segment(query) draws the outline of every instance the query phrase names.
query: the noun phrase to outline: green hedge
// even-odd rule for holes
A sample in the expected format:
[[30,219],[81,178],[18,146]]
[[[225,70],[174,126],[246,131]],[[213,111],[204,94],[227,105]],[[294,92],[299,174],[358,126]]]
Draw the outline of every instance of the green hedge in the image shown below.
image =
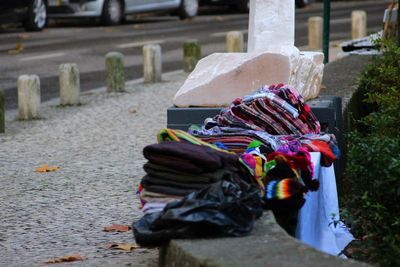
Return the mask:
[[353,96],[348,107],[349,118],[349,124],[352,130],[347,138],[348,147],[346,171],[342,181],[344,196],[344,205],[347,216],[347,221],[352,224],[352,229],[357,238],[361,239],[360,246],[355,254],[357,258],[377,263],[383,266],[400,266],[400,114],[400,48],[396,46],[394,41],[385,41],[383,45],[383,54],[374,58],[365,69],[360,77],[358,90]]

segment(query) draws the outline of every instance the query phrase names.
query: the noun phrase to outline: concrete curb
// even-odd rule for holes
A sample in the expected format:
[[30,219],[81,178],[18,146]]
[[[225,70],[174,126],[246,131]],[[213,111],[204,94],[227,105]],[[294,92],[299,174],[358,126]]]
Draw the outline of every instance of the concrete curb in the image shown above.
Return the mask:
[[286,267],[293,266],[314,266],[325,267],[370,266],[370,265],[352,260],[344,260],[318,251],[302,243],[298,240],[290,236],[277,224],[271,211],[266,211],[262,217],[256,221],[255,227],[249,236],[238,238],[201,239],[189,240],[173,240],[166,246],[160,249],[159,266],[172,267],[180,266],[201,267],[219,267],[226,266],[235,267],[250,266],[255,267],[278,266]]

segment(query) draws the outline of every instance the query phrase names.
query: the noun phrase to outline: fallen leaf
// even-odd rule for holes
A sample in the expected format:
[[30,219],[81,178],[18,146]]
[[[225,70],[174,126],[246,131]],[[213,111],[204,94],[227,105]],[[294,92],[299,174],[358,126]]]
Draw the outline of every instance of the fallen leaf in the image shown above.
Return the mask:
[[23,45],[19,43],[17,43],[14,49],[8,50],[8,54],[14,55],[17,54],[21,53],[24,49]]
[[41,166],[36,169],[36,172],[43,173],[47,172],[51,172],[60,170],[60,167],[56,166],[50,166],[47,164],[45,164]]
[[104,227],[103,231],[108,232],[127,232],[131,230],[131,227],[128,225],[113,224],[110,226]]
[[140,247],[138,246],[133,244],[125,243],[112,243],[107,246],[108,249],[115,249],[120,250],[129,251],[129,252],[138,248]]
[[69,255],[58,258],[49,259],[46,263],[49,264],[60,263],[64,262],[81,261],[85,260],[86,258],[78,254],[72,254],[74,255]]

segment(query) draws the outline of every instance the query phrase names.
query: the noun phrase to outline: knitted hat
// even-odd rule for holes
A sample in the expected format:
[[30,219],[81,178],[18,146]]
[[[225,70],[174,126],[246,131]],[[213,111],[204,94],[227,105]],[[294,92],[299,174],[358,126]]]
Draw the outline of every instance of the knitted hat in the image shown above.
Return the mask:
[[281,180],[275,180],[271,181],[266,185],[265,200],[266,208],[277,210],[297,210],[301,208],[305,202],[304,194],[307,190],[302,184],[292,179],[285,179]]

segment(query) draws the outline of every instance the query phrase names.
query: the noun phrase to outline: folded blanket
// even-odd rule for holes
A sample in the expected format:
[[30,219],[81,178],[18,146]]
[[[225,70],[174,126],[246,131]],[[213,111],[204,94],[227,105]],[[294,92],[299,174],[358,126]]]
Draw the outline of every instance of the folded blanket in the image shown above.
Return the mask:
[[162,142],[164,143],[150,145],[146,146],[143,150],[144,157],[153,163],[181,171],[195,173],[211,172],[221,168],[234,169],[237,163],[238,156],[234,154],[222,152],[219,151],[207,146],[197,145],[191,143],[179,142]]
[[208,186],[209,185],[205,183],[201,184],[193,183],[178,182],[171,180],[164,179],[161,177],[159,177],[147,174],[143,177],[141,182],[144,188],[147,188],[148,185],[160,185],[173,187],[185,189],[190,189],[194,190],[198,189],[202,189]]
[[143,167],[145,171],[148,175],[154,176],[161,177],[165,180],[169,180],[179,182],[183,182],[189,184],[193,183],[202,184],[206,184],[213,183],[220,180],[224,177],[231,176],[232,172],[228,170],[224,169],[220,169],[212,172],[206,172],[199,174],[194,174],[186,172],[181,171],[149,162],[147,162]]

